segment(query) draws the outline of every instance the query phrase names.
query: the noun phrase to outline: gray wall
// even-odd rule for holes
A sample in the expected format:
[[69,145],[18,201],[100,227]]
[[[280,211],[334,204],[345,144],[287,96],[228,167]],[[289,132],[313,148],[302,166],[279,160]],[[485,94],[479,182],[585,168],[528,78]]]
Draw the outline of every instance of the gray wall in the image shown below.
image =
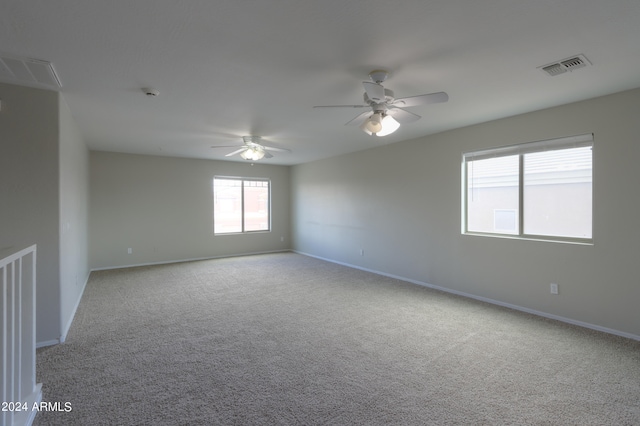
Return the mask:
[[60,336],[60,296],[59,279],[60,275],[59,260],[59,171],[58,134],[59,130],[58,113],[58,93],[4,84],[0,84],[0,97],[3,106],[0,115],[0,248],[11,247],[18,249],[37,243],[37,338],[37,342],[56,341]]
[[62,340],[66,336],[89,275],[88,250],[89,178],[89,152],[64,99],[60,96],[59,108],[60,122],[59,154],[60,164],[60,305],[60,316]]
[[88,249],[88,151],[62,96],[55,92],[0,83],[0,97],[2,104],[0,115],[0,248],[12,247],[18,249],[37,243],[37,301],[36,338],[38,347],[63,341],[73,316],[89,274],[87,253]]
[[[188,159],[100,152],[90,152],[91,193],[90,202],[90,264],[92,269],[108,268],[142,264],[283,250],[290,249],[289,167],[260,164]],[[238,235],[214,236],[212,218],[213,206],[212,183],[214,175],[270,178],[272,189],[272,232]],[[127,248],[132,248],[133,254],[127,254]]]
[[[640,89],[450,131],[418,139],[292,167],[291,171],[293,248],[297,251],[447,289],[618,332],[624,335],[640,336],[640,316],[637,312],[640,288],[636,265],[640,259],[640,229],[637,225],[637,213],[640,209],[636,161],[640,156],[638,108]],[[594,132],[593,246],[461,235],[461,156],[463,152],[504,145],[581,134]],[[550,282],[559,283],[560,295],[550,295]]]

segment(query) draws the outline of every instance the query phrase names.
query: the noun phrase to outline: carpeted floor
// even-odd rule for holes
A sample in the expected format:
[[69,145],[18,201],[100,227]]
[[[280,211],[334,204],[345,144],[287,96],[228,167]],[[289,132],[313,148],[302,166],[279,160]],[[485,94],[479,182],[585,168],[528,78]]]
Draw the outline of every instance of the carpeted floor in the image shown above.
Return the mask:
[[106,271],[93,272],[65,344],[37,350],[37,380],[43,383],[43,401],[70,403],[71,412],[39,412],[34,425],[472,425],[640,425],[640,342],[603,334],[291,253],[273,254]]

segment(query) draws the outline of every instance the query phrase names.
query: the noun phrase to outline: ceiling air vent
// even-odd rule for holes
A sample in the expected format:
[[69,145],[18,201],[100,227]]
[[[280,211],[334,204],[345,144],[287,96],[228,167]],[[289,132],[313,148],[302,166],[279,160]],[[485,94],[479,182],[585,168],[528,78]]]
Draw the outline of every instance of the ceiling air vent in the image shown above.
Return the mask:
[[0,53],[0,80],[10,82],[14,82],[21,84],[44,86],[49,88],[58,89],[62,87],[59,79],[51,63],[47,61],[30,58],[26,58],[10,55]]
[[591,65],[590,61],[583,55],[577,55],[554,63],[539,67],[541,69],[545,72],[551,76],[555,76],[571,71]]
[[550,75],[553,76],[561,74],[567,72],[567,71],[561,64],[557,63],[555,64],[549,65],[542,68],[542,69]]

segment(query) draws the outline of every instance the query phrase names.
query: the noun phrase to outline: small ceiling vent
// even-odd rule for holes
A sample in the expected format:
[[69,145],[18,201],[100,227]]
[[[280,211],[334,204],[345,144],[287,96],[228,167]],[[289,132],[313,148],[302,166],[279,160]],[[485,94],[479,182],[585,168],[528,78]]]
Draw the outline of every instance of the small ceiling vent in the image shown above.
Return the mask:
[[47,61],[30,58],[26,58],[0,53],[0,80],[22,84],[44,86],[48,88],[57,89],[62,87],[61,83],[51,63]]
[[556,63],[556,64],[549,65],[542,68],[544,72],[545,70],[549,75],[554,76],[567,72],[567,71],[560,63]]
[[557,62],[539,67],[537,67],[551,76],[555,76],[581,68],[591,65],[590,61],[583,55],[577,55]]

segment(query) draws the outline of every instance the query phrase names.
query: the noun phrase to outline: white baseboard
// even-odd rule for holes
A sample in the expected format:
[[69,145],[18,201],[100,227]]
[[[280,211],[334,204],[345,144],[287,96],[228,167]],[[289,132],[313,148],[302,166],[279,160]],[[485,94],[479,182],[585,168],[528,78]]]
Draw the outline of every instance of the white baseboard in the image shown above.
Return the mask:
[[280,250],[275,250],[267,251],[232,254],[216,256],[193,258],[189,258],[183,259],[162,261],[123,265],[119,266],[102,267],[96,268],[91,269],[91,272],[96,271],[120,269],[137,267],[158,265],[187,262],[217,259],[235,257],[248,256],[264,254],[284,252],[290,252],[290,249],[282,249]]
[[314,255],[296,250],[292,250],[293,252],[310,257],[368,272],[412,283],[418,285],[460,296],[469,298],[523,312],[586,328],[639,341],[640,341],[640,335],[637,335],[577,320],[527,308],[476,295],[447,288],[412,279],[367,268]]
[[61,343],[59,339],[53,339],[51,340],[36,342],[36,349],[39,348],[56,345]]
[[83,284],[82,289],[73,309],[72,314],[66,324],[62,327],[61,335],[58,339],[54,339],[45,341],[36,342],[36,348],[40,348],[59,344],[64,343],[71,326],[80,303],[90,276],[90,271]]
[[62,332],[60,339],[59,338],[59,343],[64,343],[65,340],[71,326],[77,310],[81,301],[83,295],[90,276],[90,271],[85,280],[74,307],[71,315],[69,319],[65,325],[63,325]]

